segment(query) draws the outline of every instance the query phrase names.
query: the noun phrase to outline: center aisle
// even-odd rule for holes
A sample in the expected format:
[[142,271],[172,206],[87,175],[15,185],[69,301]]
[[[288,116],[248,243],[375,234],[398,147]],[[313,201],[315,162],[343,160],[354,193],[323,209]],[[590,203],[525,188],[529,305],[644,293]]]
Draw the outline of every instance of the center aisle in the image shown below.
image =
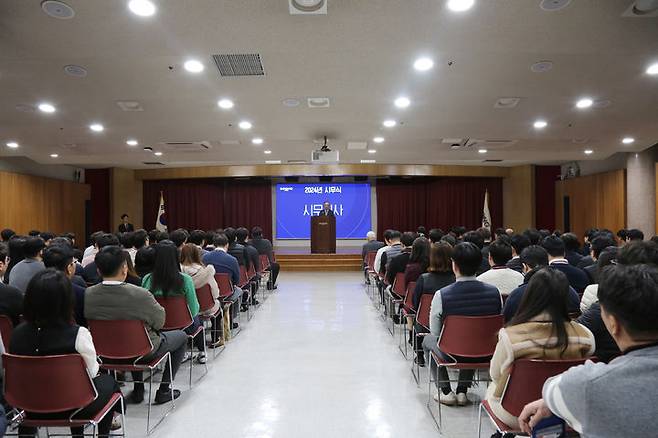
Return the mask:
[[[174,437],[219,436],[231,438],[372,437],[385,438],[399,436],[419,438],[440,436],[425,408],[427,383],[417,387],[409,370],[410,363],[397,351],[397,342],[389,334],[364,291],[362,274],[357,272],[325,273],[285,273],[281,275],[278,290],[263,303],[249,323],[243,316],[244,329],[215,361],[209,360],[210,372],[189,391],[185,381],[187,363],[182,366],[176,384],[184,391],[176,408],[151,436],[158,437]],[[476,427],[471,419],[468,425],[452,423],[445,436],[475,436]],[[128,430],[130,436],[144,436],[143,424],[129,421]]]

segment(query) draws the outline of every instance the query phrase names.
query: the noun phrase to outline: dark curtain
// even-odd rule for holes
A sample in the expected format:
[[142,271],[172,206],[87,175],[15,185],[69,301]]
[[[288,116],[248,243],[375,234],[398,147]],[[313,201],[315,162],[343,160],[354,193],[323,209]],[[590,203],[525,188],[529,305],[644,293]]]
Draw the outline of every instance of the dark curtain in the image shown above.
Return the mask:
[[502,226],[502,178],[480,178],[442,177],[440,178],[418,178],[387,181],[378,181],[376,185],[377,203],[377,224],[379,238],[382,238],[383,231],[390,228],[402,231],[414,230],[421,225],[429,229],[437,227],[446,231],[452,227],[462,225],[469,229],[475,229],[481,226],[482,220],[485,191],[489,191],[489,206],[492,222],[492,228]]
[[[90,185],[90,228],[91,232],[102,230],[108,232],[116,231],[110,229],[110,169],[106,168],[104,169],[85,169],[85,183]],[[81,236],[79,236],[81,242],[83,241]]]
[[145,227],[149,229],[155,227],[161,190],[164,195],[166,218],[169,231],[179,228],[211,230],[219,228],[244,226],[249,229],[257,225],[263,228],[264,237],[272,238],[272,218],[271,187],[269,181],[237,181],[232,179],[208,178],[209,179],[157,180],[143,182],[143,210]]
[[555,184],[560,178],[561,170],[561,166],[535,166],[535,220],[537,229],[542,229],[555,230],[556,205],[555,192]]

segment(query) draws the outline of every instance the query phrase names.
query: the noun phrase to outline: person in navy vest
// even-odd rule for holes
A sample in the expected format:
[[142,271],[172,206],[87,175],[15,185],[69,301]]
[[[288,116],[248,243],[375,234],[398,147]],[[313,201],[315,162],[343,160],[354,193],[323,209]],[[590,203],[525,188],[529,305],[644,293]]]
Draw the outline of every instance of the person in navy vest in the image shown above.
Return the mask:
[[[475,275],[482,262],[482,253],[478,246],[469,242],[463,242],[454,247],[452,255],[452,268],[456,278],[456,282],[440,289],[435,294],[431,304],[430,313],[430,334],[423,339],[423,348],[427,358],[430,350],[436,354],[450,360],[450,358],[438,349],[438,341],[442,326],[442,319],[450,315],[469,316],[487,316],[500,314],[502,309],[502,296],[495,286],[477,280]],[[474,370],[460,370],[456,393],[452,391],[447,371],[444,367],[439,369],[437,381],[437,366],[433,364],[431,371],[437,382],[440,392],[433,398],[443,404],[453,406],[457,404],[464,407],[468,402],[467,391],[472,383]],[[483,358],[455,358],[462,362],[481,362]]]
[[562,239],[554,235],[550,235],[543,239],[541,245],[548,253],[549,257],[549,267],[560,270],[566,275],[571,287],[576,290],[578,294],[582,295],[585,289],[590,283],[589,279],[585,271],[570,264],[565,257],[565,245]]

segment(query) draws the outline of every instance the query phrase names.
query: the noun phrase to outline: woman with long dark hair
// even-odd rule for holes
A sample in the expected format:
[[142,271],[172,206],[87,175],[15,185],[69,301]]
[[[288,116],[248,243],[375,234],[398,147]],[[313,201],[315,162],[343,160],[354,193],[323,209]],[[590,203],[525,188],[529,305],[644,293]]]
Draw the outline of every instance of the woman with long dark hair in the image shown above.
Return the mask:
[[[95,348],[89,330],[74,323],[74,300],[71,283],[64,273],[53,269],[46,269],[34,275],[27,287],[24,299],[24,321],[13,330],[9,348],[10,353],[19,355],[38,356],[69,354],[81,354],[89,374],[92,379],[98,395],[96,399],[78,413],[74,418],[89,418],[102,409],[116,392],[120,392],[118,385],[112,376],[105,374],[97,376],[99,369]],[[105,436],[109,434],[114,412],[109,412],[98,424],[99,436]],[[37,430],[33,428],[19,426],[19,436],[33,436]],[[42,415],[40,418],[68,418],[71,412]],[[70,428],[74,437],[82,437],[83,427]]]
[[420,275],[426,272],[430,262],[429,260],[430,256],[430,241],[424,237],[419,237],[414,240],[412,247],[410,256],[404,272],[405,280],[405,284],[416,281]]
[[515,315],[505,328],[500,330],[498,343],[491,364],[490,370],[492,381],[487,390],[486,398],[495,414],[510,427],[518,428],[518,419],[501,407],[501,397],[509,377],[510,368],[515,360],[524,358],[529,359],[544,359],[548,360],[585,358],[593,355],[595,346],[594,337],[589,329],[570,319],[568,309],[569,282],[565,274],[558,270],[550,268],[542,268],[535,272],[528,284]]
[[[142,287],[149,290],[156,297],[184,296],[194,322],[184,330],[191,335],[201,324],[198,314],[200,309],[193,281],[189,275],[181,272],[178,251],[173,242],[166,240],[155,245],[155,259],[152,272],[143,277]],[[200,352],[195,359],[200,363],[206,363],[203,333],[199,333],[194,339],[194,344]],[[183,361],[190,359],[189,353]]]

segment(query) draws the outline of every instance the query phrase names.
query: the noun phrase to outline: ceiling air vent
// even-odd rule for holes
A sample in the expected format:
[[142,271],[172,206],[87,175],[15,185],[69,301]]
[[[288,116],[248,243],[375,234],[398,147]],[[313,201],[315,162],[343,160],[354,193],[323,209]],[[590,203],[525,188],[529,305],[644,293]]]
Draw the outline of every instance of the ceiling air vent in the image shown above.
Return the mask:
[[265,75],[260,55],[258,54],[217,54],[219,55],[212,55],[216,65],[222,77],[243,76],[261,76]]
[[298,159],[295,159],[291,160],[287,160],[287,163],[290,164],[304,164],[309,163],[305,160]]
[[186,142],[168,142],[158,143],[162,148],[168,151],[173,152],[182,152],[186,153],[197,152],[203,152],[208,151],[211,147],[210,143],[205,141],[197,142],[190,141]]
[[483,162],[488,163],[498,163],[504,161],[501,159],[485,159],[487,160],[483,160]]
[[158,166],[164,166],[164,163],[155,161],[146,161],[144,162],[141,163],[145,165]]

